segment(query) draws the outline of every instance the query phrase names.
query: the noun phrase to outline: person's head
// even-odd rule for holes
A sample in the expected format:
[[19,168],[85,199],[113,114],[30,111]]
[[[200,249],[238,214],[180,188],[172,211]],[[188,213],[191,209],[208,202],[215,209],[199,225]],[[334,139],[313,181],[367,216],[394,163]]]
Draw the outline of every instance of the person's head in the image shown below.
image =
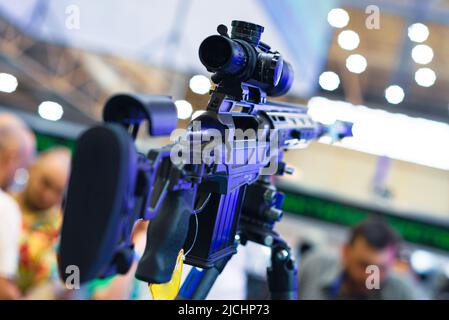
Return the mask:
[[366,279],[371,274],[367,272],[367,267],[371,265],[377,266],[380,272],[379,277],[380,283],[382,283],[390,271],[396,259],[400,242],[400,238],[398,234],[381,219],[369,219],[354,227],[351,231],[348,242],[344,246],[342,252],[342,259],[343,265],[346,275],[353,286],[360,290],[366,289]]
[[69,177],[71,156],[70,152],[67,148],[58,147],[42,153],[29,168],[29,175],[28,182],[23,192],[23,198],[27,206],[34,210],[47,210],[61,203],[64,191]]
[[25,124],[25,123],[15,116],[9,113],[0,113],[0,189],[5,189],[12,183],[16,170],[23,167],[27,167],[33,156],[35,151],[35,139],[34,135]]

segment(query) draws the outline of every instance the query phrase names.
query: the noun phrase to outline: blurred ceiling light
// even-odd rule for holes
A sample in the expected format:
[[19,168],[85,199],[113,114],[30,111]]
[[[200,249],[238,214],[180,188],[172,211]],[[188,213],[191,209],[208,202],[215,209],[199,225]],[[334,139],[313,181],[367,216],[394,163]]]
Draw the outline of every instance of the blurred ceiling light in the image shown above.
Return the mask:
[[346,66],[349,71],[358,74],[362,73],[366,70],[367,66],[367,61],[365,57],[359,54],[354,54],[349,56],[346,60]]
[[10,74],[6,73],[0,73],[0,91],[3,92],[7,93],[11,93],[15,91],[18,85],[18,81],[16,77]]
[[335,8],[331,10],[330,10],[327,17],[328,23],[333,27],[338,28],[342,28],[348,25],[350,18],[348,12],[343,9],[339,8]]
[[188,101],[184,100],[176,100],[175,103],[177,110],[179,120],[180,119],[188,119],[191,115],[193,110],[192,106]]
[[211,85],[209,78],[203,75],[195,75],[190,79],[189,84],[190,89],[195,93],[200,94],[205,94],[209,92]]
[[421,44],[420,45],[416,45],[412,50],[412,57],[415,62],[419,64],[423,64],[424,65],[429,63],[432,61],[434,54],[432,48],[427,45]]
[[416,71],[415,76],[415,80],[417,84],[423,87],[429,87],[433,85],[435,83],[436,79],[436,75],[434,71],[432,69],[428,68],[421,68]]
[[333,91],[339,87],[340,81],[339,76],[334,72],[330,71],[326,71],[321,74],[319,78],[319,83],[321,87],[325,90],[329,91]]
[[342,101],[336,101],[320,97],[312,97],[308,103],[308,113],[313,120],[326,124],[332,123],[337,120],[353,122],[353,137],[344,139],[334,145],[371,154],[387,156],[391,158],[449,171],[449,148],[444,148],[449,140],[449,124],[420,118],[411,117],[403,114],[389,112],[382,110],[369,108],[362,105],[355,105]]
[[416,23],[411,25],[408,29],[408,37],[409,37],[411,41],[420,43],[426,41],[429,35],[429,30],[427,26],[421,23]]
[[202,114],[206,112],[205,110],[197,110],[192,114],[191,119],[193,120]]
[[359,45],[360,41],[359,35],[355,32],[351,30],[344,30],[339,34],[338,39],[338,43],[340,46],[342,48],[349,51],[356,49]]
[[397,85],[391,85],[393,86],[389,86],[385,91],[385,97],[387,101],[391,104],[398,104],[402,102],[405,96],[404,90],[399,86]]
[[64,113],[63,108],[61,105],[55,102],[51,101],[44,101],[39,105],[38,110],[39,115],[46,120],[57,121],[61,119]]
[[320,137],[318,140],[320,143],[327,144],[332,144],[333,140],[334,139],[330,136],[325,135],[325,136]]
[[427,251],[421,250],[416,250],[411,254],[410,259],[410,263],[413,269],[419,274],[426,273],[432,270],[436,267],[436,262],[433,255]]

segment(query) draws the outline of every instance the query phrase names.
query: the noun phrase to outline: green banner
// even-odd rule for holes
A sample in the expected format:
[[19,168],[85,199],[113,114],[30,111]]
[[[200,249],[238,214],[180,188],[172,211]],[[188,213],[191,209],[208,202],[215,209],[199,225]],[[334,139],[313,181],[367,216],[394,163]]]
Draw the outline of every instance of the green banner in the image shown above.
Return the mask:
[[69,148],[72,152],[73,153],[75,149],[76,142],[73,140],[43,134],[35,132],[38,152],[42,152],[57,146],[63,146]]
[[382,215],[390,225],[401,234],[404,240],[417,244],[444,250],[449,252],[449,225],[432,221],[427,221],[413,217],[398,216],[397,214],[377,209],[365,208],[361,206],[336,201],[322,197],[295,192],[282,190],[286,195],[283,207],[283,211],[287,212],[345,226],[352,226],[372,215]]

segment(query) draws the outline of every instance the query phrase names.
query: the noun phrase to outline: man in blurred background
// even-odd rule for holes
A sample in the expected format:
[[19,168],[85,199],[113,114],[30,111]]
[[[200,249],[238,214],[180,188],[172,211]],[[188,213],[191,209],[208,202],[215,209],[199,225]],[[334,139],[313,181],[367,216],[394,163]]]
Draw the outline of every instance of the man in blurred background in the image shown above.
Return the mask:
[[[19,205],[22,215],[22,233],[20,241],[20,256],[19,267],[16,284],[23,295],[34,295],[40,299],[39,295],[54,295],[51,278],[56,275],[56,242],[58,238],[62,221],[61,208],[61,203],[70,172],[70,152],[67,148],[58,147],[42,153],[30,167],[28,182],[24,190],[13,195]],[[54,296],[44,296],[49,299]]]
[[364,221],[351,230],[349,240],[342,248],[340,257],[322,253],[311,253],[300,263],[298,283],[299,293],[299,299],[347,299],[370,300],[404,300],[424,298],[408,277],[396,273],[393,269],[397,257],[400,241],[400,236],[384,222],[377,219]]
[[27,166],[34,153],[35,147],[35,139],[32,133],[21,120],[11,114],[5,113],[0,113],[0,299],[13,299],[19,297],[19,292],[14,284],[14,280],[17,268],[19,236],[21,225],[21,219],[19,209],[12,198],[4,192],[12,182],[17,169]]

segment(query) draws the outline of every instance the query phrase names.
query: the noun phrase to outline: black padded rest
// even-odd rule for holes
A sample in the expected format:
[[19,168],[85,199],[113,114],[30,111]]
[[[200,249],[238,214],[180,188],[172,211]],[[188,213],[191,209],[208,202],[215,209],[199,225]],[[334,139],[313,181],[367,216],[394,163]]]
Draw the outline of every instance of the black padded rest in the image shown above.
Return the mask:
[[64,214],[59,255],[59,269],[61,277],[64,281],[70,274],[66,273],[66,268],[71,265],[79,266],[80,273],[80,282],[82,283],[100,276],[104,273],[113,258],[117,243],[122,235],[120,233],[125,219],[130,219],[125,215],[130,211],[125,208],[133,206],[130,201],[135,183],[137,154],[132,140],[125,129],[117,124],[105,124],[87,130],[77,141],[76,152],[72,161],[72,169],[68,189]]

